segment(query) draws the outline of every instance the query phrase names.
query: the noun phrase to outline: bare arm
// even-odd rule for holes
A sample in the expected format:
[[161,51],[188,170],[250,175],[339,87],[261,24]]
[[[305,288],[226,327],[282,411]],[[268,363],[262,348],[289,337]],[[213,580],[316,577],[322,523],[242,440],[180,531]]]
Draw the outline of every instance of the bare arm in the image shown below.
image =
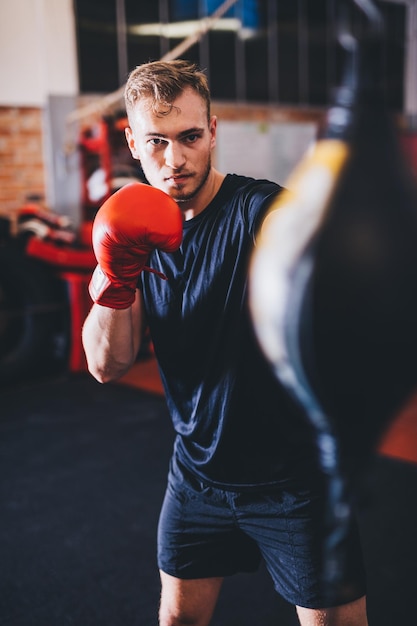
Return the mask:
[[140,345],[143,323],[143,307],[140,294],[137,290],[135,300],[130,308],[117,310],[104,306],[94,304],[84,324],[82,338],[89,371],[99,382],[104,383],[117,379],[127,372],[135,361]]
[[182,241],[183,217],[177,203],[164,192],[147,184],[137,182],[125,185],[109,197],[100,208],[94,219],[92,237],[93,248],[98,263],[89,284],[89,292],[94,304],[84,324],[82,339],[89,371],[100,382],[105,383],[119,378],[128,371],[136,359],[142,335],[144,310],[140,293],[137,288],[139,276],[145,270],[150,252],[155,249],[169,253],[178,249]]

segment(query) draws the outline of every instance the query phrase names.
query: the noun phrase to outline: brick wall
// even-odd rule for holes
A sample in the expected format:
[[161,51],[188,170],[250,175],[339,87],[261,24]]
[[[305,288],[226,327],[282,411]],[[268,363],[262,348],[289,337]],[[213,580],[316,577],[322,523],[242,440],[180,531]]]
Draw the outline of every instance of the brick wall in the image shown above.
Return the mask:
[[[28,107],[10,107],[2,106],[0,110],[0,214],[7,215],[20,207],[25,201],[28,195],[36,194],[45,199],[46,193],[47,170],[44,160],[44,154],[43,143],[44,139],[43,112],[42,108]],[[297,121],[309,119],[316,119],[320,112],[314,111],[300,111],[277,107],[213,103],[213,112],[219,115],[220,119],[231,120],[286,121]],[[91,97],[80,97],[80,106],[87,105],[101,98]],[[91,119],[82,120],[84,125],[95,120],[94,114]]]
[[12,212],[24,203],[28,195],[36,194],[45,198],[46,192],[46,169],[44,160],[43,141],[43,125],[42,120],[43,112],[41,108],[21,107],[0,107],[0,214],[7,214]]
[[[25,201],[28,195],[36,194],[45,199],[46,193],[47,170],[45,165],[43,143],[44,139],[43,112],[42,108],[28,107],[0,107],[0,214],[9,214],[20,207]],[[223,120],[246,120],[264,122],[283,122],[312,121],[319,122],[323,113],[321,109],[299,109],[262,105],[233,104],[213,102],[213,112]],[[407,154],[412,162],[416,171],[417,167],[416,137],[414,133],[413,140],[413,154]],[[80,97],[80,105],[90,104],[91,98],[86,102]]]

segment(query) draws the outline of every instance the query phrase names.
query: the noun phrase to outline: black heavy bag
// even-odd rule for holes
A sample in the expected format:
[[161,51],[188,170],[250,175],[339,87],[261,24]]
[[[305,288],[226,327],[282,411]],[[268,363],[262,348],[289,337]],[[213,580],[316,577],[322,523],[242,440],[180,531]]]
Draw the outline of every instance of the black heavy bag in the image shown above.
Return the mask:
[[360,41],[346,37],[347,57],[346,72],[316,142],[288,180],[285,192],[280,195],[264,221],[250,267],[250,305],[255,329],[260,345],[273,367],[276,375],[299,401],[316,430],[320,462],[329,480],[329,540],[326,553],[325,579],[336,584],[342,578],[345,556],[338,552],[337,546],[351,519],[349,484],[360,476],[383,431],[417,384],[417,198],[412,179],[399,147],[394,126],[385,106],[381,88],[380,48],[383,33],[377,21]]

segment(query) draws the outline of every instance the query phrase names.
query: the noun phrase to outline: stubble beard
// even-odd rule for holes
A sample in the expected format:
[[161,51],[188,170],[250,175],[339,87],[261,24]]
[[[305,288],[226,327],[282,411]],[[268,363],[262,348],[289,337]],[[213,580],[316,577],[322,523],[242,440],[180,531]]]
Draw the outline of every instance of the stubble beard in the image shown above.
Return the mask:
[[206,169],[199,183],[195,189],[189,193],[185,194],[179,195],[174,198],[177,203],[184,203],[189,201],[196,197],[206,183],[208,179],[210,173],[211,167],[211,157],[209,156],[206,167]]

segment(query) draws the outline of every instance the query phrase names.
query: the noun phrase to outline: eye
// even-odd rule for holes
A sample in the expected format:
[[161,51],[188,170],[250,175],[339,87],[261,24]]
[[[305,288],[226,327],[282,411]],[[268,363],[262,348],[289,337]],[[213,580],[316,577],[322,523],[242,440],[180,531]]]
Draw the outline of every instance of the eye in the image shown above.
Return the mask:
[[151,138],[149,141],[150,144],[154,146],[161,146],[164,142],[164,140],[160,138],[156,137],[155,138]]
[[185,140],[186,143],[193,143],[197,141],[201,136],[201,135],[196,133],[192,133],[192,134],[186,136],[184,140]]

